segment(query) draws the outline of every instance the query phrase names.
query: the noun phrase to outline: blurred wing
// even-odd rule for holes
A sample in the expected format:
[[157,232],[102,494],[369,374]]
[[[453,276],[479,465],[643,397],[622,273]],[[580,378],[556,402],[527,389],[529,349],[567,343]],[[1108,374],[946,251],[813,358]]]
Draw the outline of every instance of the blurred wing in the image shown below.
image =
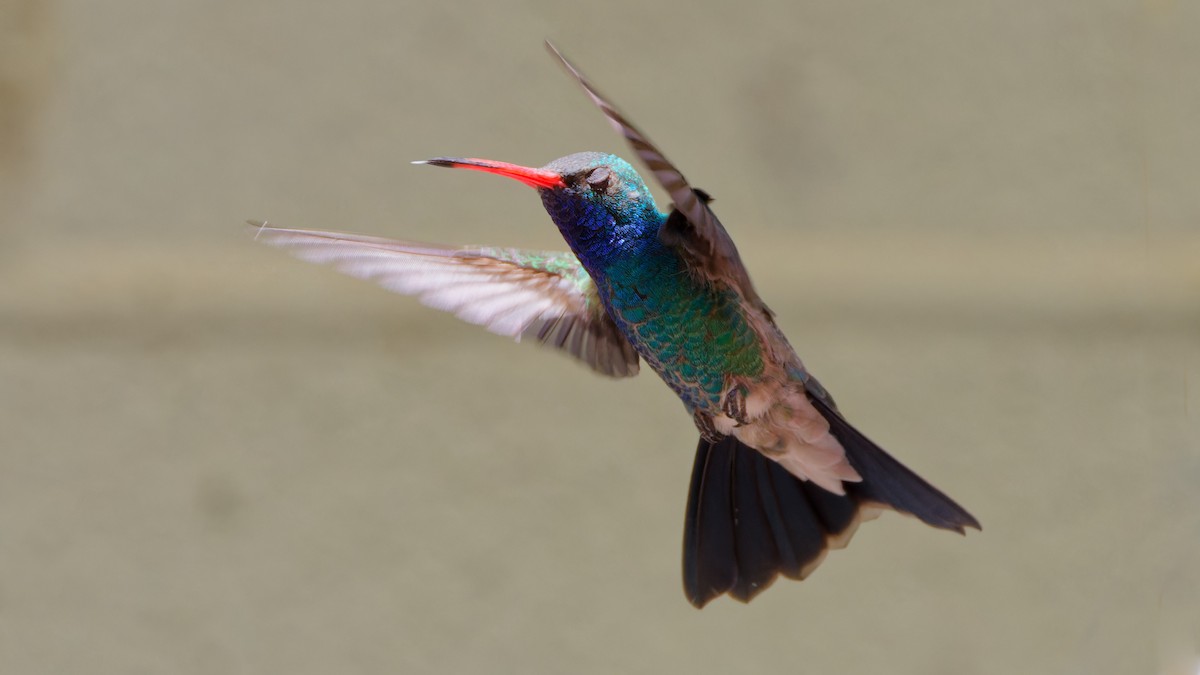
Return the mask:
[[613,128],[624,137],[643,162],[654,174],[657,180],[669,194],[674,203],[673,211],[660,231],[660,238],[669,245],[674,246],[687,256],[692,266],[711,280],[723,280],[731,283],[741,291],[743,297],[769,314],[770,312],[755,291],[732,239],[707,204],[711,199],[706,193],[692,188],[682,174],[647,137],[623,116],[616,108],[597,92],[593,86],[548,40],[545,45],[579,83],[592,101],[604,114]]
[[464,320],[518,340],[527,336],[569,353],[601,373],[613,377],[633,376],[639,371],[639,356],[602,307],[595,285],[575,256],[569,253],[522,251],[514,249],[452,249],[353,234],[280,228],[253,221],[257,241],[285,249],[303,260],[330,265],[344,273],[374,282],[394,292],[416,296],[424,305],[451,312]]

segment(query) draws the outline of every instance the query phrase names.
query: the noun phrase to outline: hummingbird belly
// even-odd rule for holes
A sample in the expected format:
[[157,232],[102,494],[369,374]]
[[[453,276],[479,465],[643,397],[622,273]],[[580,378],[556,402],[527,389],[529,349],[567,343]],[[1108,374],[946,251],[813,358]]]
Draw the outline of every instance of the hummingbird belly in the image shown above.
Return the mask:
[[739,296],[731,289],[718,287],[694,278],[683,266],[682,261],[672,261],[651,267],[643,262],[635,270],[625,273],[610,272],[607,276],[606,306],[620,328],[642,357],[679,396],[691,412],[701,411],[716,415],[731,378],[756,379],[764,370],[763,351],[760,339],[747,319]]
[[[768,369],[765,344],[755,329],[740,296],[731,288],[703,281],[690,273],[676,256],[641,256],[637,262],[610,268],[600,293],[611,316],[639,353],[682,400],[703,433],[730,435],[781,464],[796,477],[810,481],[835,494],[844,494],[843,481],[860,481],[860,475],[851,467],[838,440],[829,433],[829,425],[807,399],[802,379],[795,378],[784,363]],[[735,389],[743,404],[736,420],[727,406]]]

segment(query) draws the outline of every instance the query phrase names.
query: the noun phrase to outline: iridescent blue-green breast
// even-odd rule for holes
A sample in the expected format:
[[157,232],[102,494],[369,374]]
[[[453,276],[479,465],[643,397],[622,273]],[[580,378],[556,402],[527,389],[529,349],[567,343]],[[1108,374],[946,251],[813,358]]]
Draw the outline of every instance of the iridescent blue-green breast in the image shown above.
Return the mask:
[[763,371],[763,349],[757,336],[747,320],[738,296],[732,289],[716,287],[699,279],[686,268],[684,259],[652,236],[635,249],[607,260],[597,281],[602,299],[618,326],[645,360],[683,400],[690,410],[718,411],[728,375],[755,377]]

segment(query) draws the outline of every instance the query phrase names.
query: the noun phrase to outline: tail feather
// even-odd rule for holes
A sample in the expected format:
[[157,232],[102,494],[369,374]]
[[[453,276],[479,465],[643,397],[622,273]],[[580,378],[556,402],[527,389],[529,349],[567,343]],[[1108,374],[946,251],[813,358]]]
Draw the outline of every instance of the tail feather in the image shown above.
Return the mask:
[[[779,516],[787,538],[775,537],[778,545],[789,550],[791,555],[780,571],[786,577],[799,580],[805,577],[814,564],[823,557],[825,548],[825,535],[828,528],[821,519],[808,496],[808,484],[799,481],[775,462],[768,460],[756,461],[758,473],[767,475],[768,481],[759,480],[761,498],[765,502],[773,502],[779,506]],[[744,448],[741,454],[758,455],[757,451],[746,452]]]
[[773,580],[782,564],[781,548],[774,534],[764,497],[759,487],[756,461],[750,453],[738,452],[735,448],[731,453],[734,476],[731,481],[730,489],[733,494],[733,518],[736,548],[737,572],[735,583],[730,592],[736,598],[750,598]]
[[735,552],[731,481],[732,475],[731,454],[723,447],[701,440],[695,459],[685,522],[684,584],[690,601],[699,608],[713,597],[732,588],[737,580],[738,567]]
[[844,546],[862,521],[875,516],[881,506],[908,513],[933,526],[963,532],[966,527],[980,528],[978,522],[959,505],[901,464],[847,423],[833,407],[813,396],[814,405],[830,423],[832,431],[845,448],[851,465],[863,476],[861,483],[845,483],[847,495],[837,495],[792,475],[784,467],[729,435],[716,441],[700,440],[693,469],[685,525],[683,558],[684,588],[688,600],[698,608],[725,592],[745,603],[767,588],[780,575],[801,580],[820,564],[829,549]]
[[980,523],[960,505],[894,458],[852,426],[829,404],[814,395],[809,399],[830,424],[831,430],[846,450],[848,459],[863,478],[861,483],[846,484],[847,492],[853,495],[861,502],[872,502],[891,509],[914,516],[931,526],[964,534],[967,526],[981,531]]

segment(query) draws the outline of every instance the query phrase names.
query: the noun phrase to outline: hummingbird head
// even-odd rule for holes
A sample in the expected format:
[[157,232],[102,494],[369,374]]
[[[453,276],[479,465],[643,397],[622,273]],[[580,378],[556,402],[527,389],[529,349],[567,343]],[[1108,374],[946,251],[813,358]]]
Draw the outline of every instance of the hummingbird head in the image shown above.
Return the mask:
[[538,190],[546,209],[572,248],[585,264],[618,248],[627,247],[631,242],[648,234],[655,235],[666,216],[658,211],[652,195],[643,180],[629,163],[614,155],[595,152],[582,152],[559,158],[538,169],[501,162],[472,158],[437,158],[418,163],[483,171],[516,179]]

